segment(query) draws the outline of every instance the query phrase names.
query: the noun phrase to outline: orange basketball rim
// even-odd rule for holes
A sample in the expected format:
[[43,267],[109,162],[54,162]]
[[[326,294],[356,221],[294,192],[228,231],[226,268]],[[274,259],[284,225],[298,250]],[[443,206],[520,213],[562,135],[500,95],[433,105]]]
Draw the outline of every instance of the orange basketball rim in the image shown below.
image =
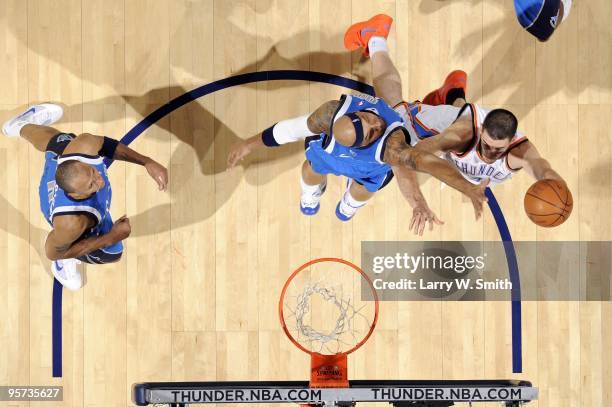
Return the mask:
[[[315,388],[348,387],[347,366],[347,355],[359,349],[371,336],[378,320],[379,300],[371,279],[355,264],[339,258],[319,258],[307,262],[292,273],[283,286],[279,302],[279,318],[283,330],[291,342],[302,351],[311,355],[311,369],[310,386]],[[371,295],[363,307],[356,307],[356,302],[352,297],[346,296],[340,284],[332,285],[328,282],[339,273],[323,273],[322,282],[309,283],[303,288],[298,288],[298,293],[295,297],[297,306],[293,309],[289,306],[288,297],[289,288],[296,284],[296,277],[306,270],[310,270],[314,265],[328,269],[332,267],[342,267],[350,273],[349,288],[353,288],[357,278],[361,283],[361,291],[368,291]],[[331,306],[337,308],[337,321],[330,321],[334,327],[322,333],[301,321],[305,313],[312,312],[312,299],[315,295],[321,297],[323,302],[331,303]],[[287,321],[288,316],[298,322],[294,335]],[[314,317],[330,320],[328,312]],[[338,342],[336,348],[329,347],[327,343],[334,340]],[[322,341],[319,349],[313,349],[313,344]],[[369,312],[368,316],[364,311],[365,307]]]

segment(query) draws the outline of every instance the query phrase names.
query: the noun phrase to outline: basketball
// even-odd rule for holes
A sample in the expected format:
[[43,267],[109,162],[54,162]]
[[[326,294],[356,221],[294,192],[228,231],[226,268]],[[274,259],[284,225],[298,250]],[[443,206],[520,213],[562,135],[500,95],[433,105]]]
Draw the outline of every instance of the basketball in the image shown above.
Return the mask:
[[545,179],[535,182],[528,190],[524,199],[524,204],[525,212],[532,221],[539,226],[546,227],[555,227],[560,225],[568,219],[572,211],[573,205],[573,199],[570,191],[565,184],[555,180]]

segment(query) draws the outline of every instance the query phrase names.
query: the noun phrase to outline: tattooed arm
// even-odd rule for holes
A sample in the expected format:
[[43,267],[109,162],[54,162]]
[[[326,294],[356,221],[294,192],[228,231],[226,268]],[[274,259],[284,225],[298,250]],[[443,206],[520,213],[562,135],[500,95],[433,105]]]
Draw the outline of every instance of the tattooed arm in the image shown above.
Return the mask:
[[263,147],[276,147],[280,145],[302,140],[309,136],[324,133],[328,133],[331,124],[332,118],[340,103],[339,101],[327,101],[309,115],[281,121],[273,126],[254,136],[240,142],[233,146],[228,154],[227,165],[228,170],[232,168],[252,152]]
[[332,118],[334,114],[338,108],[340,101],[330,101],[326,102],[309,115],[307,121],[308,128],[311,132],[316,134],[323,133],[329,133]]
[[429,224],[429,231],[433,230],[434,225],[442,225],[445,223],[438,218],[436,214],[429,207],[427,202],[420,189],[415,171],[403,166],[394,166],[393,171],[396,176],[399,189],[413,210],[413,215],[408,229],[412,231],[417,235],[422,236],[427,224]]
[[472,201],[477,219],[481,216],[483,204],[486,200],[484,193],[486,183],[475,185],[466,180],[451,164],[430,153],[412,148],[405,141],[403,130],[399,129],[392,133],[386,141],[384,153],[383,161],[395,168],[394,173],[402,175],[402,170],[397,170],[397,167],[402,167],[421,172],[428,173],[468,196]]

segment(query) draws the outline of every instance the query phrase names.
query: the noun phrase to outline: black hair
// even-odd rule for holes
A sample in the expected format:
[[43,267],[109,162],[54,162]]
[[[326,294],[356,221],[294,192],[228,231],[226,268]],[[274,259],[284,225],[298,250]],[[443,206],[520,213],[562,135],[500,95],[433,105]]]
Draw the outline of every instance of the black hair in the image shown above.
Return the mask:
[[497,140],[511,139],[516,133],[518,125],[518,121],[514,114],[507,110],[503,109],[494,109],[487,114],[483,123],[483,127],[492,139]]
[[75,160],[68,160],[61,163],[57,166],[55,176],[55,180],[58,186],[67,193],[72,193],[76,192],[71,182],[78,173],[78,165],[79,161]]

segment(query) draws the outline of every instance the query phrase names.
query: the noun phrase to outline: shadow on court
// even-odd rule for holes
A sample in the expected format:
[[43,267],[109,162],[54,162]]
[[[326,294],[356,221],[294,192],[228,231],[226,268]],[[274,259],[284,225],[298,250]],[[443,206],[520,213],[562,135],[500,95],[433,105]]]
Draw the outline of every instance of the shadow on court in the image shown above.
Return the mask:
[[[53,279],[50,269],[50,262],[47,258],[44,252],[44,244],[48,231],[38,227],[30,223],[21,210],[12,205],[4,196],[0,195],[0,212],[5,215],[0,217],[0,229],[15,237],[27,242],[30,246],[36,252],[45,271]],[[42,246],[37,243],[42,241]]]
[[[164,132],[146,130],[141,136],[161,142],[168,142],[167,134],[171,135],[172,154],[168,166],[170,173],[169,190],[171,202],[158,205],[130,217],[133,237],[153,234],[193,224],[208,219],[228,201],[242,180],[251,185],[261,185],[269,183],[276,178],[277,174],[286,172],[302,164],[303,150],[303,142],[272,149],[263,149],[253,153],[232,170],[227,170],[226,162],[230,147],[264,129],[255,130],[248,134],[239,135],[220,119],[211,111],[215,101],[215,95],[210,95],[191,102],[153,124]],[[164,94],[181,95],[190,90],[178,86],[169,88],[156,89],[141,95],[122,95],[123,100],[141,117],[147,116],[152,110],[153,106],[148,101],[157,99],[160,93]],[[151,222],[152,219],[160,220],[167,217],[172,207],[174,211],[181,211],[181,215],[172,217],[172,222]],[[91,104],[103,104],[116,97],[102,99]],[[130,146],[138,151],[138,138]],[[124,117],[107,117],[108,120],[122,119]],[[274,164],[273,171],[264,168]],[[118,139],[122,135],[111,135]],[[234,116],[234,112],[229,112],[229,116]],[[253,88],[257,85],[246,85]],[[268,127],[272,122],[263,127]]]
[[[607,44],[612,43],[612,27],[600,9],[604,3],[575,2],[568,17],[547,42],[540,42],[520,26],[511,0],[421,0],[418,10],[424,14],[435,14],[454,3],[472,7],[483,7],[483,25],[462,38],[453,52],[455,56],[466,55],[480,55],[479,46],[483,45],[483,56],[469,73],[467,77],[478,77],[482,72],[482,82],[476,81],[469,82],[468,95],[482,95],[482,105],[492,108],[505,105],[519,104],[530,105],[530,110],[526,110],[517,115],[519,119],[524,118],[531,109],[559,93],[565,93],[567,98],[579,98],[583,92],[595,96],[598,104],[597,92],[612,89],[612,77],[605,67],[612,62],[612,50]],[[497,92],[502,89],[508,90],[500,103],[488,103],[492,99],[499,100]],[[503,17],[498,17],[501,10]]]

